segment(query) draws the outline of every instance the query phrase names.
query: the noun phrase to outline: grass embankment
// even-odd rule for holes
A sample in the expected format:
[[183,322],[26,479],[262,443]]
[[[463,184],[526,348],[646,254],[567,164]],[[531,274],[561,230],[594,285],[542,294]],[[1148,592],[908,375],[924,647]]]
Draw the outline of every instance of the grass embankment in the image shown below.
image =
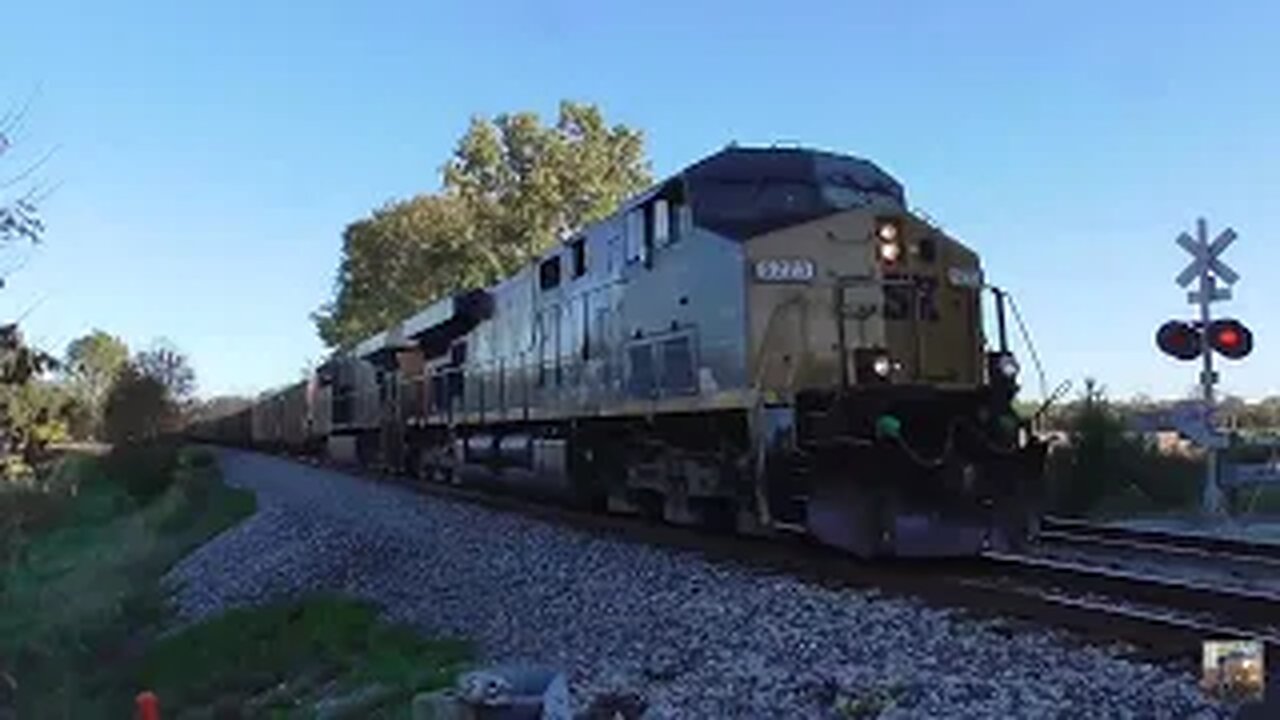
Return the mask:
[[128,717],[134,694],[146,688],[158,693],[165,717],[310,716],[317,701],[342,697],[360,699],[358,716],[405,716],[411,692],[446,685],[467,657],[461,643],[424,641],[409,631],[381,624],[369,606],[333,598],[308,598],[292,604],[234,611],[176,632],[164,632],[173,624],[159,581],[164,572],[185,554],[254,511],[253,495],[221,484],[213,456],[202,450],[155,447],[117,451],[103,458],[69,454],[41,485],[0,494],[0,509],[9,511],[0,543],[0,718],[8,707],[20,717]]

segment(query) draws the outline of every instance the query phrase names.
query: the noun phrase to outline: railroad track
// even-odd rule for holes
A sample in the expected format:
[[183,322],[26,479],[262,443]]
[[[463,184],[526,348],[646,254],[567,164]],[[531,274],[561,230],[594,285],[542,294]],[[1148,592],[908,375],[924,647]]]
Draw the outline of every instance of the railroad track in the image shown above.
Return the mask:
[[[1034,626],[1069,630],[1084,641],[1108,644],[1126,642],[1139,658],[1198,666],[1204,639],[1256,639],[1265,643],[1269,657],[1280,659],[1280,596],[1234,591],[1214,586],[1026,556],[990,554],[974,561],[862,561],[788,533],[772,538],[743,537],[649,522],[630,516],[600,514],[464,487],[439,484],[365,469],[333,468],[377,482],[405,488],[415,493],[486,506],[621,540],[695,552],[714,560],[728,561],[833,587],[851,587],[922,600],[927,604],[985,617],[1018,618]],[[1270,694],[1280,690],[1280,662],[1269,663]]]
[[[1069,562],[1038,557],[989,553],[984,558],[989,574],[969,579],[965,582],[1004,587],[1009,592],[1033,599],[1028,602],[1046,606],[1046,615],[1093,614],[1105,630],[1108,623],[1124,626],[1125,634],[1132,634],[1153,650],[1189,657],[1197,655],[1204,639],[1258,639],[1280,653],[1280,595],[1170,577],[1108,568],[1087,563]],[[1093,622],[1084,617],[1073,624],[1088,626]]]
[[1217,562],[1227,562],[1273,570],[1280,574],[1280,544],[1250,542],[1243,540],[1202,534],[1095,524],[1085,521],[1064,518],[1044,517],[1041,524],[1040,541],[1045,544],[1096,549],[1118,552],[1160,554],[1194,560],[1211,560]]

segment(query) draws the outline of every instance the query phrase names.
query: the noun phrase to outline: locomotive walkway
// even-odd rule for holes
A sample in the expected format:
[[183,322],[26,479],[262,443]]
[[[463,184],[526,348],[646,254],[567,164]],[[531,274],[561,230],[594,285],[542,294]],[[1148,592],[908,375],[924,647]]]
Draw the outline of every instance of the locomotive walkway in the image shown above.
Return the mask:
[[392,620],[411,622],[431,634],[470,637],[488,661],[529,661],[558,667],[568,674],[577,710],[603,693],[635,693],[644,699],[650,717],[838,717],[836,705],[885,709],[881,717],[1229,717],[1228,711],[1203,699],[1189,671],[1130,661],[1102,649],[1076,646],[1046,632],[973,619],[869,591],[827,587],[674,550],[604,538],[519,515],[437,498],[269,456],[219,450],[226,481],[258,492],[259,513],[189,556],[169,575],[181,611],[189,617],[310,591],[337,591],[378,602]]

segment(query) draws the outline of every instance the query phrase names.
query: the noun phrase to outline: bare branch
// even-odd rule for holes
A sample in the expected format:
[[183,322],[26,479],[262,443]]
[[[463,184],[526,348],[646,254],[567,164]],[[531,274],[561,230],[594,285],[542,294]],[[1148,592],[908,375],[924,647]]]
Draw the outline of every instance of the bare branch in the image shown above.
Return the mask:
[[7,112],[0,120],[0,137],[8,137],[11,144],[13,139],[20,131],[32,105],[41,92],[42,86],[38,83],[20,109]]
[[4,181],[0,181],[0,189],[8,188],[20,182],[29,177],[37,170],[51,159],[56,152],[60,149],[60,146],[55,146],[48,151],[44,155],[14,177]]

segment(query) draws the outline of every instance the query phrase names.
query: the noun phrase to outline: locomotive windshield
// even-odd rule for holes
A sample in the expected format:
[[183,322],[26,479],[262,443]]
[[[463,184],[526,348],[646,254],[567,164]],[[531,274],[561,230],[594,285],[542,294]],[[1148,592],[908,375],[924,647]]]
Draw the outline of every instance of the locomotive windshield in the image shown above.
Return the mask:
[[901,186],[891,177],[869,162],[850,157],[787,149],[754,149],[732,148],[709,158],[688,170],[685,177],[691,193],[695,224],[721,234],[742,239],[854,207],[885,201],[901,206],[904,202]]
[[815,170],[820,183],[823,200],[831,206],[842,209],[864,206],[878,201],[889,200],[900,206],[904,204],[901,186],[881,171],[868,172],[868,164],[862,161],[830,160],[818,159],[815,163]]

